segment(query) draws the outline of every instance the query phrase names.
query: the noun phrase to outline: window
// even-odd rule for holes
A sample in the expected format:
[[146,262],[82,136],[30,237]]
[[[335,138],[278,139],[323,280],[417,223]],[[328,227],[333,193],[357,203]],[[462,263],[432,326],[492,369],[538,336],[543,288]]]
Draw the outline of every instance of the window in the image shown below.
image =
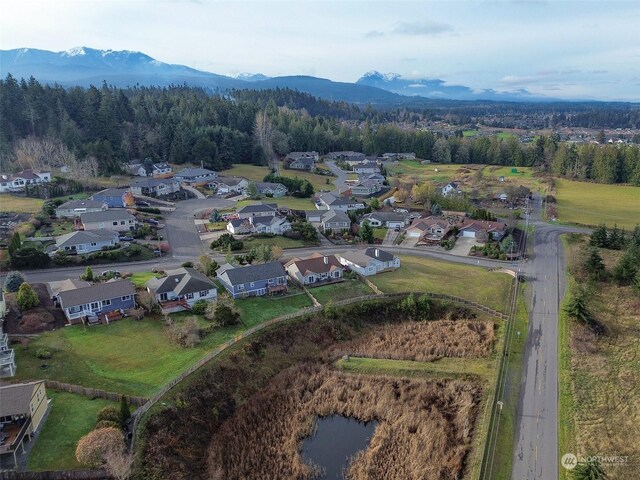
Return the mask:
[[123,220],[121,220],[120,223],[120,225],[125,225],[125,221]]
[[[165,301],[169,298],[168,297],[167,293],[161,293],[160,295],[160,299],[161,301]],[[123,299],[125,298],[124,296]],[[128,295],[127,297],[129,297]]]
[[237,290],[240,291],[244,290],[244,284],[241,284],[237,285]]
[[118,224],[117,220],[116,222],[115,220],[113,223],[114,226],[117,226]]
[[67,312],[70,314],[74,314],[79,312],[83,309],[82,308],[81,306],[74,306],[69,308],[68,307]]
[[103,306],[107,306],[111,305],[111,300],[109,299],[105,299],[107,300],[102,300],[102,304]]
[[272,279],[268,279],[268,284],[272,284],[274,283],[274,279],[270,278]]
[[250,288],[251,286],[253,288],[255,285],[254,281],[253,283],[252,281],[250,284]]
[[192,299],[194,298],[194,294],[192,293],[188,293],[186,296],[187,299]]
[[201,291],[199,294],[200,297],[205,297],[209,294],[209,290],[204,290],[205,291]]
[[95,247],[96,245],[97,247],[97,243],[95,242],[91,242],[91,246]]
[[92,311],[96,311],[99,310],[99,303],[97,302],[92,302],[90,305],[90,307]]

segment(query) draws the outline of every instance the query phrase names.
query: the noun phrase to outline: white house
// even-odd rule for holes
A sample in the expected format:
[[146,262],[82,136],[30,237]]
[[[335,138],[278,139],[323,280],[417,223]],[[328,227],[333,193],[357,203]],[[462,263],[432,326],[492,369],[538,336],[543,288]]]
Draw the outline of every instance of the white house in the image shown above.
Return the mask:
[[264,216],[276,216],[278,212],[277,204],[256,203],[258,204],[254,204],[246,205],[238,210],[237,211],[238,218],[242,219],[249,218],[255,216],[263,217]]
[[363,209],[365,208],[364,202],[344,197],[338,197],[330,193],[325,193],[318,196],[318,198],[315,204],[318,210],[338,210],[344,212]]
[[359,182],[351,187],[351,193],[355,196],[367,196],[375,194],[381,190],[381,184],[380,184],[374,180],[364,180]]
[[397,228],[395,227],[403,228],[407,223],[408,218],[405,214],[390,212],[372,212],[363,216],[359,225],[363,225],[365,221],[369,222],[370,226],[374,227]]
[[353,165],[353,171],[358,174],[372,174],[380,172],[380,168],[376,162],[367,161]]
[[294,258],[285,264],[285,268],[290,277],[302,285],[316,286],[324,283],[337,281],[344,277],[345,268],[340,262],[336,255],[325,255],[321,253],[315,253],[306,258]]
[[51,181],[51,173],[47,171],[41,171],[26,170],[12,174],[4,174],[0,175],[0,193],[13,192],[19,192],[24,191],[27,185],[34,185],[48,183]]
[[105,247],[112,247],[117,245],[119,240],[119,236],[117,231],[102,229],[87,231],[77,231],[62,235],[56,238],[55,248],[50,249],[50,255],[58,251],[73,254],[86,254],[102,250]]
[[235,234],[258,233],[280,235],[291,230],[291,223],[285,218],[278,216],[271,216],[256,216],[245,218],[234,219],[229,221],[226,228],[230,233]]
[[112,209],[104,211],[84,213],[80,215],[80,220],[85,231],[92,230],[105,229],[115,231],[124,231],[135,230],[137,223],[136,218],[125,210]]
[[147,291],[152,294],[160,306],[162,313],[169,313],[186,310],[190,309],[197,300],[209,300],[214,301],[217,297],[217,290],[213,281],[201,273],[190,267],[182,267],[177,269],[165,271],[166,276],[161,278],[152,278],[146,284]]
[[371,247],[364,250],[354,251],[349,251],[338,255],[340,262],[362,276],[368,276],[377,274],[386,270],[395,269],[400,267],[400,259],[392,254],[375,247]]
[[55,209],[56,218],[74,218],[79,216],[84,213],[104,211],[108,209],[108,207],[106,203],[102,201],[86,200],[71,200],[62,204]]
[[208,186],[210,188],[216,189],[217,193],[221,194],[238,193],[244,193],[249,184],[249,182],[246,178],[242,177],[219,177],[209,183]]
[[443,196],[455,195],[461,193],[456,182],[451,182],[441,188],[441,192]]

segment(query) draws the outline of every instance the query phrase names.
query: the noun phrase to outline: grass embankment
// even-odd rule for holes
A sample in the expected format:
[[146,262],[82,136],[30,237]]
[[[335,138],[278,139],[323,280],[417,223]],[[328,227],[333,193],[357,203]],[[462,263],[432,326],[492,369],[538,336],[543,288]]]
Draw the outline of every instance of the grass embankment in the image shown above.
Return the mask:
[[444,293],[460,297],[480,303],[501,312],[505,311],[512,281],[512,277],[503,273],[491,272],[483,268],[466,265],[461,265],[437,260],[400,255],[401,266],[398,270],[369,277],[370,281],[385,293],[404,292],[411,291],[420,293],[425,292]]
[[0,194],[0,211],[4,212],[27,213],[36,213],[40,211],[44,202],[43,200],[39,199],[16,196],[9,194]]
[[309,291],[314,298],[322,305],[326,304],[329,300],[336,302],[361,296],[374,294],[374,292],[365,284],[357,280],[346,280],[340,283],[330,285],[326,285],[318,287],[309,288]]
[[297,294],[284,297],[256,297],[237,300],[236,305],[240,312],[243,324],[248,327],[251,327],[270,319],[281,316],[297,312],[301,309],[312,306],[312,302],[306,294],[302,292]]
[[161,274],[150,272],[134,272],[129,279],[137,288],[145,288],[146,282],[153,278],[160,278]]
[[466,359],[462,362],[455,358],[443,358],[429,362],[361,357],[349,357],[348,360],[338,360],[337,367],[349,372],[371,375],[406,376],[418,376],[434,378],[442,377],[447,378],[469,379],[475,377],[490,378],[495,368],[495,360],[490,358]]
[[29,458],[28,469],[32,471],[64,470],[81,469],[86,468],[77,462],[75,455],[76,444],[80,438],[91,431],[96,422],[97,412],[107,406],[119,407],[117,403],[101,399],[91,399],[84,396],[48,389],[47,394],[51,401],[49,415],[35,444]]
[[[562,311],[560,318],[560,367],[559,447],[561,452],[572,452],[579,456],[596,455],[628,456],[628,462],[621,465],[604,464],[603,467],[610,480],[640,478],[640,466],[634,461],[640,441],[640,384],[640,297],[632,286],[619,286],[611,280],[606,280],[589,287],[588,307],[594,318],[606,326],[608,333],[598,336],[585,326],[577,323]],[[585,273],[581,268],[587,248],[587,241],[585,237],[564,243],[568,254],[568,269],[570,273],[569,293],[579,284],[586,285]],[[622,252],[600,249],[607,271],[611,272]],[[560,471],[561,478],[570,478],[566,471]]]
[[580,182],[562,179],[555,179],[558,220],[562,222],[593,226],[604,223],[611,228],[615,224],[630,230],[637,224],[640,217],[640,187]]

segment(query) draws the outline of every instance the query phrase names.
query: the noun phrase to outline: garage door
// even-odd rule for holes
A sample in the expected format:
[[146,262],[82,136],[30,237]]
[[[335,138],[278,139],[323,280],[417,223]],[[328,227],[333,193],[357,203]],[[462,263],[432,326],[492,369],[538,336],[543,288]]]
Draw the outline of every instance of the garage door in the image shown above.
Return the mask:
[[475,238],[476,235],[475,232],[476,231],[464,230],[461,232],[463,237],[471,238]]

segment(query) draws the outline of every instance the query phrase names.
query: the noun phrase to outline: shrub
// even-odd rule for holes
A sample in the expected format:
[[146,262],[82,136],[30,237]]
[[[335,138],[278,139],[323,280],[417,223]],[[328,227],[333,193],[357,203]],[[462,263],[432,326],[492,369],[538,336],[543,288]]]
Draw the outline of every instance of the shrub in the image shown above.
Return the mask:
[[16,269],[27,268],[44,268],[48,266],[50,259],[46,253],[32,246],[26,246],[15,250],[11,257],[11,266]]
[[105,428],[100,428],[92,431],[79,440],[76,449],[76,458],[78,462],[89,467],[97,468],[102,464],[106,456],[113,452],[123,452],[125,447],[122,431],[116,428],[110,427]]
[[216,302],[208,304],[205,314],[205,318],[213,323],[217,326],[221,326],[234,325],[240,323],[240,315],[233,301],[229,295],[223,294],[218,296]]
[[40,359],[51,359],[52,357],[52,353],[48,350],[43,348],[36,350],[36,357]]
[[204,315],[207,308],[208,302],[204,300],[197,300],[193,305],[191,308],[191,312],[196,315]]
[[238,251],[243,249],[243,242],[235,239],[230,233],[225,233],[211,243],[211,249],[216,249],[216,248],[225,250],[229,248],[232,251]]
[[100,410],[97,417],[97,421],[111,421],[121,425],[122,419],[121,415],[118,409],[112,406],[107,406]]
[[96,423],[94,430],[104,428],[115,428],[119,430],[122,430],[122,425],[117,422],[112,421],[108,420],[101,420]]
[[189,261],[185,262],[184,261],[181,265],[181,267],[186,268],[193,268],[193,262]]
[[120,406],[120,410],[121,418],[123,423],[127,421],[130,418],[131,414],[129,404],[127,399],[125,395],[121,396]]
[[17,292],[20,286],[24,283],[24,279],[21,273],[17,271],[12,271],[7,274],[4,284],[5,291],[12,293]]
[[81,276],[81,279],[86,281],[90,282],[94,280],[94,275],[92,269],[88,266],[87,265],[84,275]]
[[17,303],[20,310],[25,311],[34,308],[40,304],[40,301],[36,293],[30,285],[26,283],[22,283],[19,288],[16,298]]

